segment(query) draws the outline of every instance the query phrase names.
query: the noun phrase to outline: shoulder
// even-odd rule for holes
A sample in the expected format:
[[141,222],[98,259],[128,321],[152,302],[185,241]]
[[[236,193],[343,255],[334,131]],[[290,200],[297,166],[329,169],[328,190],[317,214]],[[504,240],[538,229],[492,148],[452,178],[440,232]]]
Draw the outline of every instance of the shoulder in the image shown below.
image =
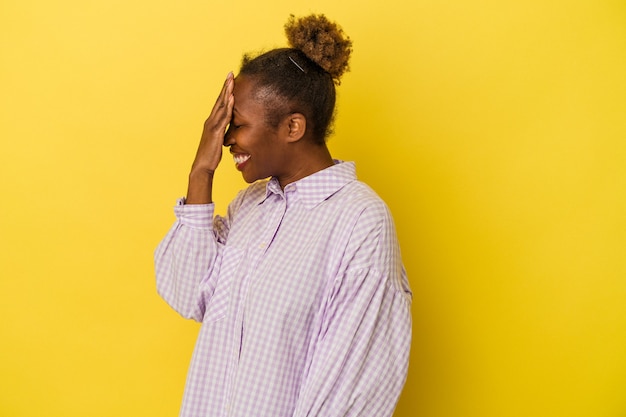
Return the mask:
[[356,180],[349,183],[328,200],[333,200],[334,226],[346,239],[344,243],[348,252],[369,253],[363,257],[363,261],[373,261],[378,257],[372,257],[376,251],[384,251],[397,247],[397,240],[394,222],[390,211],[387,205],[372,188],[360,181]]
[[406,274],[402,261],[394,220],[388,206],[372,188],[360,181],[353,181],[345,187],[337,196],[342,202],[341,217],[340,223],[345,227],[346,239],[343,243],[343,247],[337,252],[342,254],[342,267],[341,271],[344,278],[352,276],[358,277],[365,273],[369,278],[381,284],[390,285],[399,293],[411,295]]
[[392,217],[389,209],[387,205],[373,189],[366,184],[358,180],[351,182],[344,187],[336,195],[337,200],[344,209],[346,215],[359,219],[360,223],[373,224],[381,224],[392,223]]

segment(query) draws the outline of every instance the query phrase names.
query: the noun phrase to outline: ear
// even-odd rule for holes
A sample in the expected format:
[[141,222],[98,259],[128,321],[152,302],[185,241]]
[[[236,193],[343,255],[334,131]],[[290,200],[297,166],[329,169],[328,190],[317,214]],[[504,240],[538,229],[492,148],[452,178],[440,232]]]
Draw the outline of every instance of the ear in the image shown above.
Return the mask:
[[304,135],[306,131],[306,118],[303,114],[299,113],[293,113],[288,115],[286,119],[287,135],[287,142],[296,142],[301,139]]

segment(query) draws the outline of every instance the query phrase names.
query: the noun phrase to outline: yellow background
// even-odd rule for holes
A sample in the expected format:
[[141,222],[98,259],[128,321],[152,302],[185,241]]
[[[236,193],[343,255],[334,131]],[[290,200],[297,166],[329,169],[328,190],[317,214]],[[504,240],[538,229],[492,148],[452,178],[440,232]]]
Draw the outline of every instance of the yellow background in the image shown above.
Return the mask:
[[[294,1],[105,0],[3,0],[0,6],[0,417],[52,416],[173,416],[177,413],[198,325],[178,317],[154,292],[152,251],[173,220],[173,201],[185,191],[187,173],[204,120],[228,70],[237,69],[242,52],[285,45],[282,26],[290,13],[322,12],[339,22],[354,41],[352,68],[340,88],[336,134],[329,143],[335,157],[356,160],[360,177],[378,191],[392,209],[414,294],[414,336],[409,377],[395,416],[444,417],[626,417],[626,4],[621,0],[317,1],[308,6]],[[224,162],[215,193],[220,212],[243,184],[229,159]]]

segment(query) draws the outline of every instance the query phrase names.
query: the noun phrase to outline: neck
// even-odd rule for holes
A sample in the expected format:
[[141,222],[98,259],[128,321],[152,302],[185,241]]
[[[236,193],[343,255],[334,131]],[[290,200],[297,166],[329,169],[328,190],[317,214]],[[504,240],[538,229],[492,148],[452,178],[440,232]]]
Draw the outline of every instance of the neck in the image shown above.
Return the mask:
[[296,151],[291,159],[289,174],[283,175],[277,178],[282,189],[287,185],[334,165],[334,161],[326,144],[321,145],[315,144],[308,144],[308,146],[301,146]]

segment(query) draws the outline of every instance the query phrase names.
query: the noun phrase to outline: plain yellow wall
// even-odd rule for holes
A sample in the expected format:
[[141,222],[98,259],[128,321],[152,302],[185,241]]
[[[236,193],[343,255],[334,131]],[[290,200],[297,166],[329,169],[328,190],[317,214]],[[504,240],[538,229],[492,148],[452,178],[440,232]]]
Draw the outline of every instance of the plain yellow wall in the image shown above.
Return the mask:
[[[352,69],[340,87],[336,135],[329,141],[335,157],[356,160],[359,173],[388,203],[394,215],[414,295],[414,337],[409,378],[395,416],[428,417],[624,417],[626,411],[626,4],[619,0],[317,1],[308,5],[290,1],[59,0],[4,0],[0,6],[0,318],[0,417],[176,416],[198,325],[178,317],[154,292],[152,251],[173,220],[172,204],[185,190],[187,174],[203,122],[227,71],[237,69],[242,52],[285,45],[281,28],[290,13],[322,12],[340,23],[355,42]],[[216,196],[220,212],[244,183],[227,160],[218,180]]]

